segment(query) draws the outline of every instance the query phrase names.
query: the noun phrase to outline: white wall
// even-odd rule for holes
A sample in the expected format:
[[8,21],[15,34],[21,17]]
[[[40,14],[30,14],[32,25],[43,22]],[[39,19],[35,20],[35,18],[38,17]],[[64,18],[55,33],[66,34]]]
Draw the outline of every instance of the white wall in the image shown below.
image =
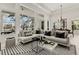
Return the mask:
[[[63,18],[67,18],[67,28],[70,29],[71,29],[71,21],[74,20],[79,20],[79,4],[77,4],[73,6],[68,8],[62,9],[63,11],[62,12],[62,16]],[[53,22],[58,21],[58,18],[59,20],[61,15],[60,14],[60,10],[58,10],[52,13],[51,21],[53,25]],[[51,26],[53,26],[52,24]]]

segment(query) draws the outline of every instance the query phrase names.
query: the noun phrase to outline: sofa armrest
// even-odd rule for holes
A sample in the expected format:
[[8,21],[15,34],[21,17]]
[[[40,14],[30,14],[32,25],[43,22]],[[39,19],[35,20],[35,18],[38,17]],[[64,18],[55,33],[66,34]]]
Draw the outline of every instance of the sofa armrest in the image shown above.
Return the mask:
[[74,36],[72,34],[68,34],[68,36],[66,37],[72,38]]
[[69,47],[71,42],[69,41],[72,39],[73,35],[72,34],[68,34],[67,39],[67,40]]
[[67,37],[67,43],[70,44],[70,39],[71,38]]

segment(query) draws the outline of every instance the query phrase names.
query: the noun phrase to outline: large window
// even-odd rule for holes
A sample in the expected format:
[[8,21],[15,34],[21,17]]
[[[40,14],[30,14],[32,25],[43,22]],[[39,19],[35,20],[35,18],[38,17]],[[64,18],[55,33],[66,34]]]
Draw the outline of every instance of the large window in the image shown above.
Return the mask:
[[31,29],[32,31],[33,27],[33,19],[30,17],[23,15],[21,17],[21,27],[24,31],[24,29],[28,30],[26,29]]
[[72,25],[74,26],[74,30],[79,30],[79,20],[74,20]]
[[10,33],[15,32],[15,15],[12,13],[3,12],[2,17],[2,23],[3,21],[2,26],[2,33],[4,33],[5,35],[5,33],[9,34]]
[[7,15],[9,16],[4,16],[3,19],[3,23],[6,24],[14,24],[15,23],[15,19],[14,15]]

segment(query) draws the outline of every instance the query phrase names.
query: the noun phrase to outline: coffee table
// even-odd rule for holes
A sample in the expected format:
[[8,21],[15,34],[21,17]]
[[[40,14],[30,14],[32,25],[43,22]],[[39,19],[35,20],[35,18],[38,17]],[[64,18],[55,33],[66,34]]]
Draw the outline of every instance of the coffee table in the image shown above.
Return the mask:
[[[53,53],[53,51],[56,47],[58,44],[56,42],[47,42],[46,44],[45,41],[40,41],[40,40],[35,42],[37,42],[36,44],[38,45],[35,48],[31,42],[31,47],[33,52],[34,51],[36,54],[38,54],[44,50],[47,51],[51,54]],[[42,40],[42,39],[41,39]]]
[[50,52],[48,53],[52,54],[54,49],[56,48],[58,44],[54,42],[50,42],[52,43],[45,43],[42,45],[39,46],[44,49],[44,50]]

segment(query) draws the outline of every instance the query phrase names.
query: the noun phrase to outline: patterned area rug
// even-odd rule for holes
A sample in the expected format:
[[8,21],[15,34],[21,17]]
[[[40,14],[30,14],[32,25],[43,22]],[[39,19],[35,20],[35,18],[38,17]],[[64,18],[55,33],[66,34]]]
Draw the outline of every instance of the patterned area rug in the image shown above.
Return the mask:
[[40,48],[39,48],[41,51],[38,53],[34,53],[36,52],[32,50],[31,43],[32,43],[34,44],[32,45],[36,46],[36,42],[32,42],[30,43],[24,44],[25,45],[21,44],[17,45],[18,46],[11,47],[7,49],[2,50],[1,53],[3,55],[76,55],[76,49],[74,45],[71,45],[70,50],[66,47],[59,45],[53,50],[52,54],[48,53],[50,52],[43,49],[42,51]]

